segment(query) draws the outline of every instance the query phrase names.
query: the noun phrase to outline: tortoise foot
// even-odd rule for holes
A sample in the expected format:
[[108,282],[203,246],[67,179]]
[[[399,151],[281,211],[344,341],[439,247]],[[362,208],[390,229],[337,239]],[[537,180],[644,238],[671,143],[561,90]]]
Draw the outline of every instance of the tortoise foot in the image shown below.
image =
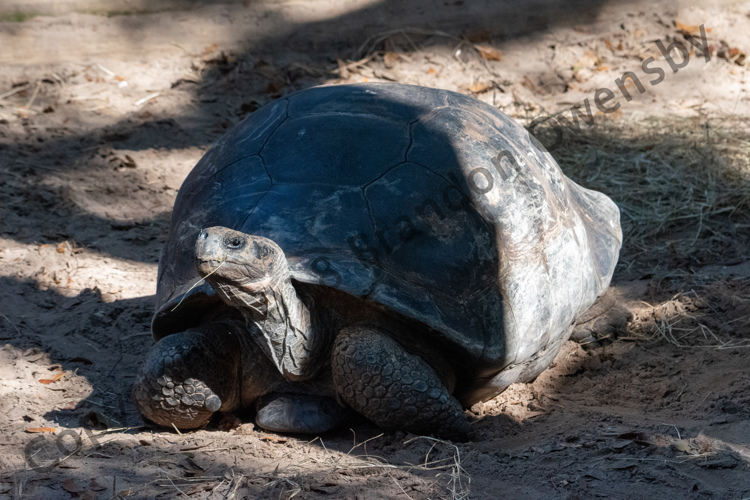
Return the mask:
[[352,411],[330,398],[304,394],[269,394],[258,399],[256,403],[258,410],[256,416],[256,422],[261,428],[276,432],[295,433],[318,434],[334,429],[352,416]]
[[618,299],[612,287],[610,287],[605,294],[598,298],[591,308],[582,315],[575,324],[571,339],[581,344],[584,349],[591,349],[610,344],[626,331],[628,322],[632,319],[632,313]]
[[423,359],[407,352],[391,338],[369,327],[357,326],[343,330],[336,339],[332,356],[333,377],[338,396],[352,408],[380,427],[390,430],[401,429],[417,434],[432,434],[440,437],[462,441],[468,440],[472,431],[460,404],[450,393],[436,373]]
[[165,337],[153,346],[139,372],[133,389],[132,396],[136,406],[144,417],[160,425],[182,429],[198,428],[208,422],[216,411],[231,411],[239,407],[240,377],[240,345],[236,334],[229,332],[227,325],[208,325]]

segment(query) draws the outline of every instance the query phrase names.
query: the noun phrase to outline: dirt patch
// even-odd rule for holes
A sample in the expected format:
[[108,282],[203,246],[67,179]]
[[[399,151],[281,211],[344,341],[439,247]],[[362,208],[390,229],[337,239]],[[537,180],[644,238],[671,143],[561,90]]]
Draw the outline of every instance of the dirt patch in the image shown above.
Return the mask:
[[[538,16],[506,6],[486,10],[453,1],[439,7],[416,2],[400,9],[375,3],[352,9],[278,9],[259,17],[259,6],[219,5],[192,11],[106,18],[73,14],[0,24],[0,41],[13,49],[0,59],[0,313],[0,498],[325,498],[747,498],[750,494],[750,365],[749,171],[746,80],[750,3],[731,3],[720,8],[584,2],[576,21],[539,6]],[[532,383],[514,385],[500,396],[466,411],[479,436],[474,442],[458,444],[380,430],[363,421],[353,422],[351,428],[308,439],[267,433],[252,426],[252,415],[239,415],[184,434],[144,424],[127,396],[141,360],[152,344],[149,330],[159,253],[166,238],[171,209],[181,182],[212,142],[243,117],[276,98],[312,85],[360,81],[396,81],[445,88],[474,95],[531,126],[537,117],[560,113],[571,120],[570,106],[594,105],[592,124],[558,127],[565,139],[552,152],[568,176],[610,195],[622,208],[625,243],[614,283],[635,316],[618,342],[588,350],[569,342],[551,367]],[[613,82],[627,71],[638,71],[649,56],[665,69],[664,82],[617,96],[622,107],[613,113],[598,112],[592,100],[598,87],[620,92]],[[657,49],[654,39],[690,47],[690,62],[674,73]],[[686,38],[708,28],[709,62]],[[539,138],[555,138],[555,128],[540,128]]]

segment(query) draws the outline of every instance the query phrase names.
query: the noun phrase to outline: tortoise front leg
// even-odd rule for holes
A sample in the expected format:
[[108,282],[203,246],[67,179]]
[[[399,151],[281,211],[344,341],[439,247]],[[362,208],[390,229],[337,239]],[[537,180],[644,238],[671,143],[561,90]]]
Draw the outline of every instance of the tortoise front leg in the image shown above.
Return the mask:
[[185,429],[197,428],[205,424],[216,411],[234,411],[241,406],[241,359],[242,343],[239,337],[239,327],[228,322],[219,322],[205,325],[163,338],[153,346],[139,372],[133,389],[132,396],[136,406],[144,417],[160,425]]
[[343,329],[336,339],[332,354],[332,367],[334,383],[339,397],[351,407],[380,427],[387,429],[402,429],[416,434],[424,433],[464,441],[473,433],[460,404],[450,393],[431,366],[420,357],[409,353],[387,335],[370,326],[360,325]]

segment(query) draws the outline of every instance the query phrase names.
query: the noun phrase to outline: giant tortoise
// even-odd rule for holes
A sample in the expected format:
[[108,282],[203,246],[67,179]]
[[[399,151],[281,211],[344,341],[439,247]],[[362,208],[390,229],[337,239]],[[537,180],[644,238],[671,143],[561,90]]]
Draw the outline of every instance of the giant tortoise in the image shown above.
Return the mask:
[[155,423],[186,429],[203,426],[215,412],[231,412],[255,405],[258,426],[286,432],[321,432],[334,427],[355,411],[381,427],[462,439],[471,433],[462,408],[496,396],[512,383],[532,380],[551,363],[579,319],[608,288],[622,241],[618,208],[606,195],[580,187],[564,175],[550,154],[522,127],[500,111],[473,98],[449,91],[400,84],[367,83],[318,87],[300,91],[262,107],[220,139],[188,175],[177,196],[169,234],[159,265],[156,312],[151,325],[156,342],[139,372],[132,395],[141,413]]

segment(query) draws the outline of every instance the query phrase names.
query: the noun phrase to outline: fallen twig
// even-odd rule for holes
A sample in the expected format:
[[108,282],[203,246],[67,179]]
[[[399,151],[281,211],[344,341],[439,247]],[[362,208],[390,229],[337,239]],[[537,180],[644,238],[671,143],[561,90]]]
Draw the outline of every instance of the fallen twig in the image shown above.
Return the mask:
[[134,103],[135,106],[139,106],[161,95],[159,92],[155,92],[141,99],[140,99]]
[[29,88],[30,86],[28,83],[27,85],[21,86],[11,90],[2,94],[0,94],[0,100],[13,95],[17,93],[21,92]]

